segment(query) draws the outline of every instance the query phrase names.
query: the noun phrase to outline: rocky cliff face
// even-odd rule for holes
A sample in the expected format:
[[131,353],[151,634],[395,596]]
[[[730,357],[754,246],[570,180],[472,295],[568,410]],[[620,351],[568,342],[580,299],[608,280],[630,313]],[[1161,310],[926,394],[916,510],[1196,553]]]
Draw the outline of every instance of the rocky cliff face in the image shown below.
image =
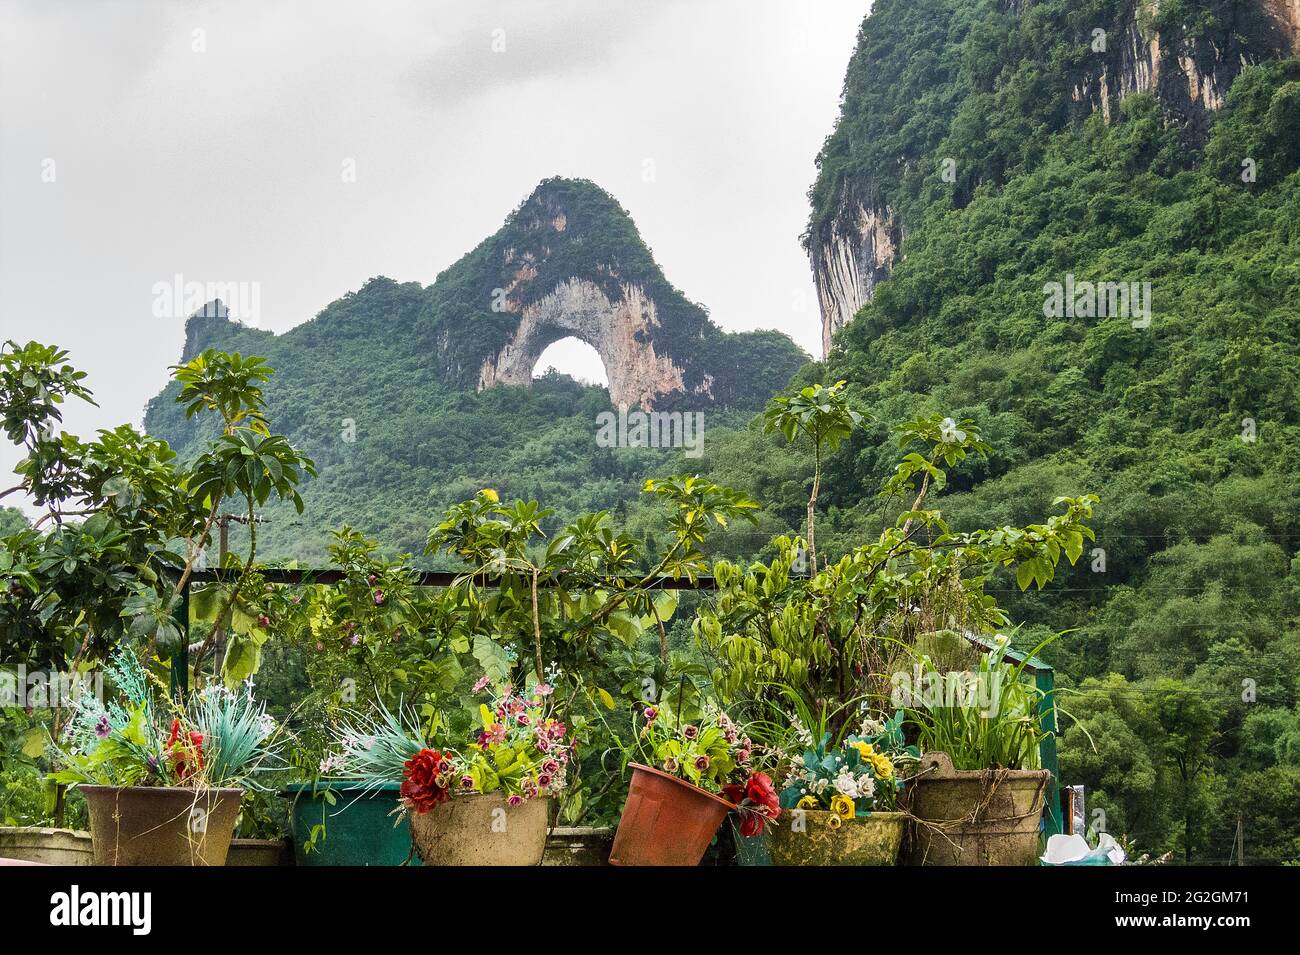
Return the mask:
[[[742,405],[756,400],[770,369],[751,367],[755,348],[776,359],[778,378],[786,379],[807,357],[785,337],[770,333],[726,334],[711,322],[704,308],[688,300],[665,279],[627,213],[608,194],[589,182],[553,178],[542,183],[496,234],[455,265],[431,288],[431,314],[439,328],[438,350],[445,376],[481,390],[503,385],[529,386],[537,360],[550,343],[573,336],[591,345],[602,356],[613,404],[650,410],[680,403]],[[461,304],[447,302],[440,285],[457,291]],[[472,307],[464,308],[463,297],[468,290]]]
[[[1171,121],[1185,126],[1192,142],[1202,137],[1213,114],[1223,106],[1227,91],[1244,66],[1266,59],[1300,54],[1300,0],[1265,0],[1221,6],[1212,21],[1182,22],[1157,0],[1133,0],[1117,21],[1095,27],[1106,32],[1103,38],[1090,31],[1079,34],[1080,64],[1070,75],[1064,113],[1075,121],[1099,111],[1109,123],[1123,97],[1140,92],[1155,92]],[[818,183],[833,194],[833,203],[814,217],[805,240],[818,294],[821,316],[823,349],[828,353],[833,337],[873,295],[876,285],[887,276],[907,228],[868,168],[833,174],[831,183]],[[879,49],[890,37],[888,24],[872,23],[876,17],[901,18],[897,6],[879,3],[864,23],[847,82],[841,126],[854,109],[853,81],[864,87],[899,80]],[[1022,18],[1052,0],[1004,0],[986,23],[999,17]],[[865,149],[842,130],[836,130],[818,162],[830,153]],[[891,156],[898,169],[914,168],[925,156]],[[915,112],[929,107],[907,105],[895,123],[918,122]],[[947,42],[958,60],[967,54],[964,37]]]
[[[594,282],[570,277],[538,300],[522,306],[512,300],[510,310],[520,315],[520,323],[508,342],[499,350],[483,358],[477,386],[480,391],[501,384],[528,385],[540,355],[551,343],[571,335],[591,344],[601,356],[608,378],[611,401],[618,406],[651,408],[658,399],[686,392],[682,369],[668,357],[657,354],[654,338],[659,322],[655,303],[639,285],[622,285],[613,301]],[[711,398],[708,385],[702,382],[697,392]]]
[[551,179],[540,184],[495,233],[449,268],[430,287],[378,278],[327,307],[314,319],[279,336],[232,321],[222,302],[212,302],[187,321],[183,362],[210,346],[271,357],[289,384],[309,375],[312,356],[344,349],[357,360],[349,388],[367,389],[369,378],[394,377],[396,364],[410,369],[412,382],[432,378],[450,390],[481,391],[504,385],[529,386],[540,354],[554,341],[573,336],[595,347],[604,364],[613,405],[647,409],[758,408],[810,357],[778,332],[725,333],[665,278],[626,212],[605,192],[586,180]]

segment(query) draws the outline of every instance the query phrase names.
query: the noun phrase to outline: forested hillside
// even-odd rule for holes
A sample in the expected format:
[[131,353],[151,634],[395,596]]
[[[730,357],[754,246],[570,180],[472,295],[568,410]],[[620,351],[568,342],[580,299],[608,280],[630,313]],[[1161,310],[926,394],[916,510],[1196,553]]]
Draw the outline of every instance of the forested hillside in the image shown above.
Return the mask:
[[[976,419],[995,453],[966,461],[932,500],[958,528],[1025,523],[1046,512],[1057,494],[1098,493],[1097,546],[1047,590],[1021,593],[1009,577],[994,588],[1031,646],[1048,632],[1071,631],[1048,651],[1062,689],[1062,782],[1086,784],[1092,822],[1148,852],[1195,861],[1226,861],[1240,820],[1252,861],[1300,860],[1300,475],[1294,458],[1300,439],[1300,76],[1293,5],[1267,2],[1088,0],[879,0],[864,24],[846,78],[842,115],[819,157],[806,239],[827,325],[828,358],[796,373],[792,385],[843,379],[867,423],[826,465],[817,544],[832,557],[876,535],[884,513],[876,494],[896,457],[890,426],[926,412]],[[276,421],[319,460],[322,475],[306,488],[307,516],[270,513],[266,553],[320,559],[327,528],[346,519],[397,547],[416,550],[436,513],[485,486],[558,509],[556,522],[579,511],[612,506],[640,528],[639,478],[688,468],[752,493],[766,506],[758,527],[732,530],[719,546],[733,557],[763,555],[771,535],[801,528],[812,474],[808,458],[767,433],[750,412],[788,381],[799,360],[779,336],[721,337],[705,330],[696,365],[681,364],[686,396],[714,374],[704,455],[595,448],[592,426],[608,395],[560,377],[475,391],[477,363],[517,335],[518,316],[484,311],[481,291],[514,280],[501,266],[513,246],[539,255],[561,235],[553,228],[485,242],[427,290],[379,278],[281,338],[196,319],[186,354],[208,344],[266,355],[278,372],[270,394]],[[656,283],[645,247],[627,238],[626,275],[637,275],[683,343],[708,321]],[[1150,312],[1085,298],[1056,310],[1052,288],[1137,282]],[[614,298],[616,281],[581,264],[581,248],[568,244],[533,287],[539,295],[576,270]],[[166,392],[150,407],[149,431],[186,443],[179,413]],[[600,234],[624,234],[600,202],[586,218]],[[511,221],[555,222],[546,205]],[[345,419],[356,424],[356,443],[340,439]]]
[[[326,307],[315,319],[281,335],[239,325],[214,307],[189,319],[183,361],[210,347],[265,357],[276,372],[266,391],[276,425],[317,461],[321,475],[303,490],[307,508],[301,517],[287,507],[268,510],[259,543],[267,557],[324,561],[330,530],[347,520],[398,550],[420,552],[431,522],[449,505],[491,485],[504,496],[543,499],[562,516],[619,505],[634,496],[642,478],[666,468],[674,453],[656,448],[602,447],[596,444],[597,416],[615,404],[703,414],[706,434],[757,411],[809,356],[778,332],[725,333],[666,280],[626,212],[604,191],[586,181],[554,179],[542,183],[497,232],[424,287],[380,277]],[[611,382],[608,390],[551,375],[530,383],[536,360],[546,345],[572,334],[599,349]],[[147,408],[145,427],[187,455],[199,445],[171,384]]]
[[[1240,813],[1250,859],[1300,859],[1300,709],[1300,557],[1299,394],[1300,310],[1300,63],[1269,58],[1255,49],[1216,109],[1196,109],[1158,84],[1101,108],[1076,99],[1094,25],[1124,37],[1133,15],[1155,14],[1161,29],[1194,45],[1228,31],[1242,54],[1242,35],[1270,36],[1260,4],[967,3],[877,2],[849,69],[843,117],[821,156],[809,234],[816,267],[819,230],[829,229],[844,194],[874,207],[902,241],[876,277],[871,297],[838,334],[825,368],[805,370],[798,381],[845,379],[871,424],[832,460],[822,493],[830,514],[818,523],[818,544],[843,553],[881,519],[874,495],[893,459],[888,426],[928,410],[978,420],[996,454],[964,467],[937,500],[960,527],[1032,521],[1058,493],[1100,494],[1098,547],[1050,589],[1021,595],[1010,578],[998,589],[1030,645],[1048,631],[1073,630],[1049,651],[1065,691],[1064,783],[1085,783],[1109,830],[1148,850],[1204,861],[1228,858]],[[810,473],[794,464],[752,477],[751,460],[772,461],[769,439],[755,426],[710,453],[711,476],[752,490],[768,503],[771,524],[799,525]],[[1045,286],[1076,281],[1150,282],[1152,314],[1052,317]],[[1227,70],[1211,57],[1199,61],[1206,76]],[[955,182],[943,180],[944,158],[954,159]]]

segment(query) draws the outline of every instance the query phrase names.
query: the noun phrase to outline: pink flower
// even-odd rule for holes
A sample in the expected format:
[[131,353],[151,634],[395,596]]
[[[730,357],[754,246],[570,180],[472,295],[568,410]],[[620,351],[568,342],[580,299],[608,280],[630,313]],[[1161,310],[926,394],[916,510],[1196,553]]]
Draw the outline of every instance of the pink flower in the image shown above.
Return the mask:
[[483,690],[487,686],[490,681],[488,676],[484,675],[473,685],[473,692],[477,694]]
[[374,603],[377,605],[381,605],[384,600],[384,595],[382,590],[376,590],[374,594]]
[[656,708],[652,706],[647,706],[644,712],[644,715],[647,721],[652,722],[657,718],[658,712]]
[[460,783],[462,788],[467,789],[474,789],[474,778],[470,775],[466,774],[461,777]]
[[543,764],[543,770],[548,773],[555,774],[560,768],[560,763],[554,759],[547,759]]
[[519,725],[527,727],[531,724],[531,720],[526,713],[521,713],[517,715],[517,721]]
[[699,728],[692,724],[688,724],[682,728],[682,736],[689,740],[693,740],[697,738],[699,734]]
[[694,767],[698,770],[702,772],[708,769],[711,761],[707,755],[699,755],[694,762]]
[[539,683],[535,688],[534,692],[539,696],[545,697],[553,693],[553,687],[547,683]]
[[552,745],[549,739],[544,736],[540,736],[536,739],[535,744],[539,750],[544,753],[549,752]]
[[512,794],[508,799],[508,804],[512,807],[516,807],[522,804],[523,798],[518,794]]
[[549,774],[543,773],[538,776],[538,783],[540,787],[545,788],[551,784],[552,778]]

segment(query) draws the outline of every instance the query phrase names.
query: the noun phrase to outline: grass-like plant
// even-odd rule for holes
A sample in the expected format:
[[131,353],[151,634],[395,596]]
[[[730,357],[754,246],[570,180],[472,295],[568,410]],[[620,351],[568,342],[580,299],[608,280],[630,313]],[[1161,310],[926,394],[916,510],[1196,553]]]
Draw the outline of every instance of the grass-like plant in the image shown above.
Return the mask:
[[911,688],[906,720],[918,727],[918,743],[924,752],[942,751],[947,754],[956,770],[1009,769],[1041,769],[1040,745],[1050,733],[1042,727],[1039,706],[1045,694],[1023,678],[1027,662],[1058,637],[1059,633],[1046,639],[1017,664],[1009,663],[1004,659],[1010,640],[1001,636],[992,648],[981,656],[978,670],[965,673],[944,673],[935,668],[928,656],[919,655],[923,686]]

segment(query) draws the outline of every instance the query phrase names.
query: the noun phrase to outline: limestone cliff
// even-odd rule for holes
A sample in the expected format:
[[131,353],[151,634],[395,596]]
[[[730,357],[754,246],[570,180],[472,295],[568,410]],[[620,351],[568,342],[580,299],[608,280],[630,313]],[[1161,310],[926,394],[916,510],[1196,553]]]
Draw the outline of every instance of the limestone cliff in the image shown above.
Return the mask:
[[591,345],[601,355],[614,405],[647,408],[684,404],[741,407],[762,402],[759,392],[775,378],[784,381],[807,357],[786,337],[773,332],[727,334],[717,327],[700,305],[691,302],[666,280],[627,214],[613,198],[590,182],[553,178],[542,183],[496,233],[440,277],[430,290],[428,315],[438,329],[436,346],[444,377],[481,390],[501,385],[528,385],[540,354],[554,341],[573,336]]
[[[1253,0],[1236,4],[1131,0],[1110,5],[1110,19],[1092,18],[1064,0],[913,0],[878,0],[864,22],[846,78],[840,119],[818,158],[819,176],[812,192],[814,207],[805,242],[820,304],[823,348],[829,353],[833,336],[871,298],[899,251],[909,220],[903,206],[941,185],[951,188],[959,206],[981,182],[996,182],[1002,170],[982,168],[952,150],[954,124],[978,122],[990,111],[1013,109],[1015,96],[1034,98],[1033,122],[1025,125],[1025,136],[1079,122],[1097,111],[1109,122],[1125,96],[1146,91],[1157,95],[1169,121],[1184,128],[1190,148],[1198,144],[1240,70],[1248,64],[1300,53],[1300,0]],[[943,160],[952,161],[953,176],[944,180]],[[936,92],[935,79],[946,82],[946,93]]]

